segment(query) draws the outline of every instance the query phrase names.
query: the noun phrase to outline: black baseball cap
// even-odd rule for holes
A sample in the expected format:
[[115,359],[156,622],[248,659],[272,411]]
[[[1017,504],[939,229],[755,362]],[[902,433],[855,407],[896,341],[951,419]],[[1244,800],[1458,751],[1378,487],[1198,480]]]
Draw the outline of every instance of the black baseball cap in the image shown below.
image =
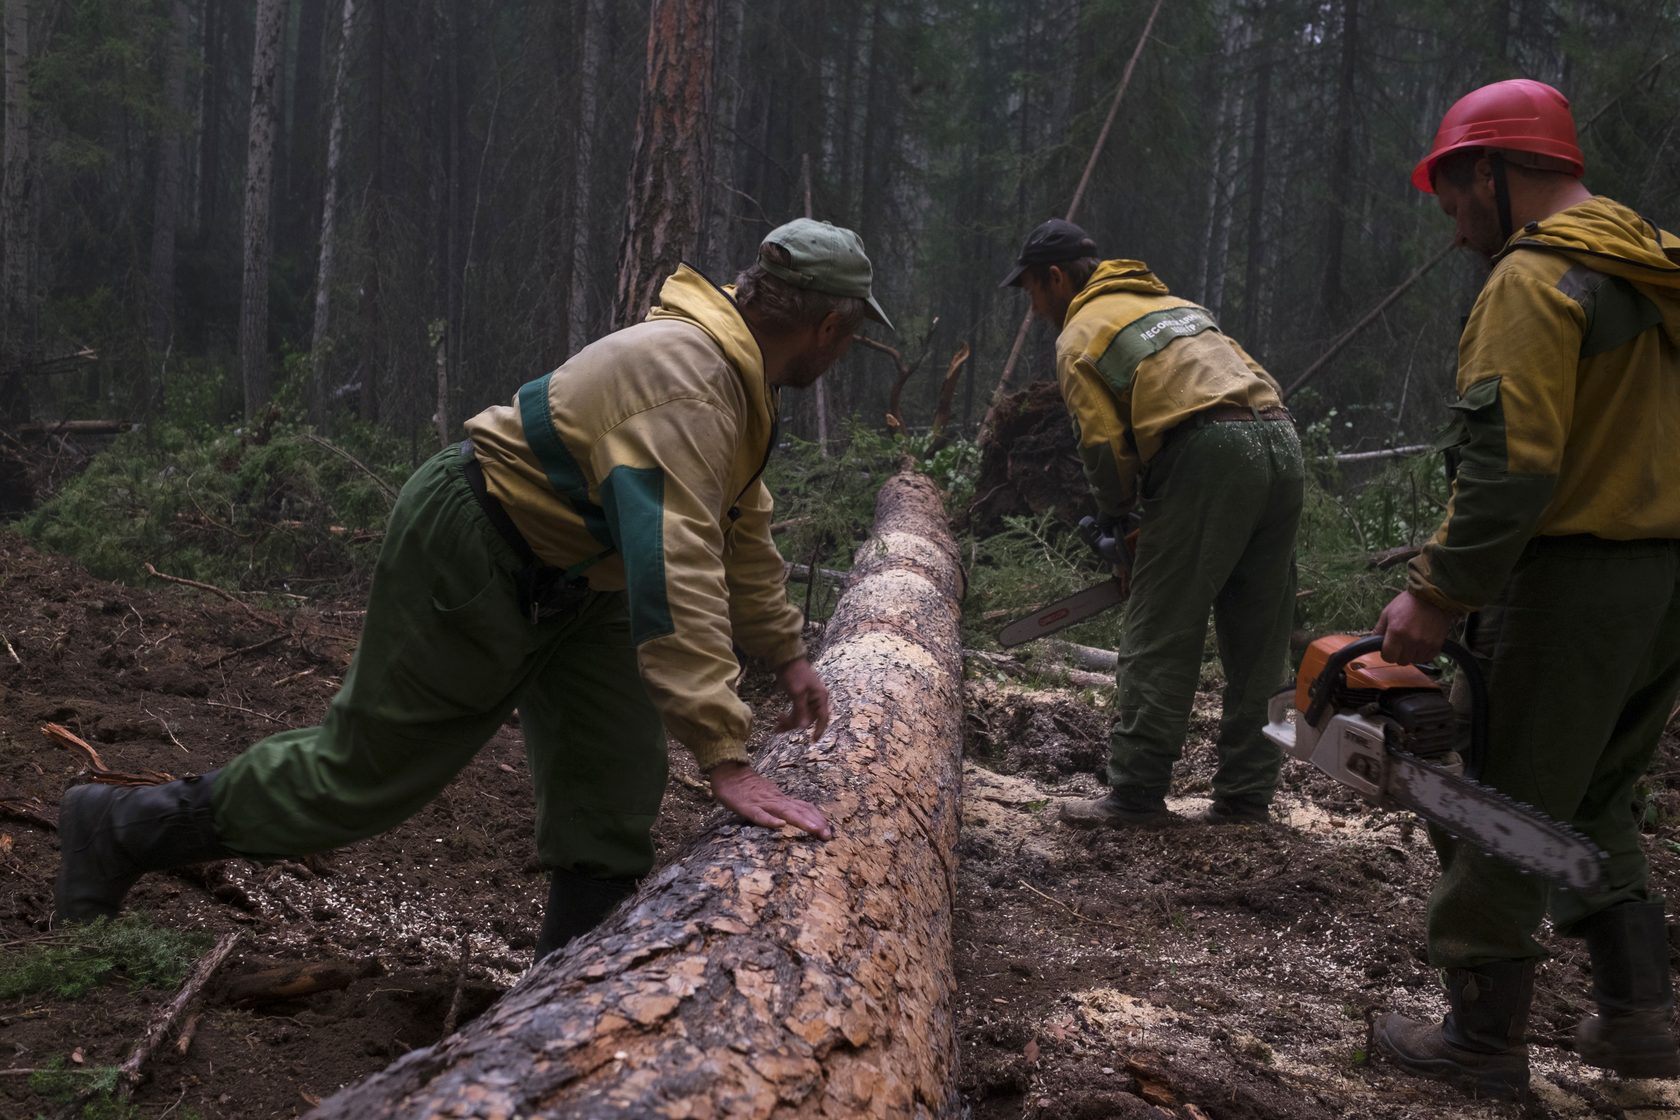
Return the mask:
[[1014,266],[999,286],[1019,286],[1021,274],[1030,266],[1061,263],[1098,255],[1096,244],[1080,226],[1062,219],[1052,218],[1042,223],[1030,233]]

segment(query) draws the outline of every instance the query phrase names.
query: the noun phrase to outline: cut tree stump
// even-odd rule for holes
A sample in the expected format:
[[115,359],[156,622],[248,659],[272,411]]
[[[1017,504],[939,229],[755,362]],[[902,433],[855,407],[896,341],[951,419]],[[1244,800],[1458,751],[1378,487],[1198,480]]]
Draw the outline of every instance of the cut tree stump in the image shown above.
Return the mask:
[[937,491],[926,478],[906,472],[888,481],[879,495],[874,533],[857,554],[848,589],[836,607],[817,668],[832,688],[835,716],[830,733],[814,745],[799,734],[775,738],[755,763],[793,794],[820,804],[836,831],[832,842],[720,820],[601,927],[535,967],[497,1005],[456,1034],[333,1096],[310,1115],[318,1120],[361,1120],[365,1117],[949,1117],[958,1114],[951,937],[960,792],[961,658],[958,619],[963,576]]

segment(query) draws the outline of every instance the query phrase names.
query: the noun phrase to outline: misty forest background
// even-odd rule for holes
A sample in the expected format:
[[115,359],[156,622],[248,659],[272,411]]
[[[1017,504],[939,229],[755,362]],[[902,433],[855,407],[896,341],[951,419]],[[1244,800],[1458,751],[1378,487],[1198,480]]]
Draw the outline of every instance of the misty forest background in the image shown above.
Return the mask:
[[[772,226],[807,212],[859,230],[877,266],[877,291],[900,331],[866,330],[926,366],[905,388],[900,412],[912,433],[929,424],[944,366],[963,343],[973,348],[953,403],[953,425],[971,438],[986,412],[1026,308],[1020,293],[996,287],[1029,227],[1067,209],[1155,0],[94,0],[4,0],[4,189],[0,193],[0,434],[68,418],[123,419],[184,455],[226,433],[291,425],[409,467],[458,432],[460,421],[646,309],[657,281],[681,259],[726,282]],[[1177,0],[1160,5],[1077,215],[1107,255],[1145,258],[1178,294],[1204,303],[1287,386],[1312,373],[1289,402],[1324,450],[1347,452],[1428,440],[1450,400],[1454,341],[1481,274],[1464,253],[1446,253],[1452,225],[1407,179],[1446,106],[1478,83],[1524,75],[1559,85],[1577,109],[1591,185],[1670,227],[1680,220],[1680,5],[1629,0]],[[807,440],[880,430],[898,370],[886,354],[855,346],[822,390],[784,398],[784,433]],[[1052,376],[1050,331],[1035,325],[1011,379],[1016,386]],[[169,531],[211,530],[178,509]]]

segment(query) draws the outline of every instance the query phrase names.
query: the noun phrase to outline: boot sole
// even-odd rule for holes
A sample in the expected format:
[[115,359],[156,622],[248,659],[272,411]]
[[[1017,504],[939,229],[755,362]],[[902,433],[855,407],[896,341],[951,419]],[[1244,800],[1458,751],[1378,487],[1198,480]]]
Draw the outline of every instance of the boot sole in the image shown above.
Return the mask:
[[1579,1055],[1586,1064],[1605,1070],[1627,1079],[1667,1079],[1680,1078],[1680,1054],[1667,1053],[1630,1057],[1624,1054],[1619,1062],[1610,1056],[1590,1056],[1585,1053]]
[[1475,1072],[1448,1058],[1439,1059],[1417,1058],[1394,1049],[1381,1034],[1373,1035],[1371,1046],[1372,1053],[1383,1058],[1390,1064],[1406,1073],[1466,1088],[1481,1096],[1500,1099],[1516,1099],[1528,1096],[1529,1072],[1526,1063],[1505,1073],[1491,1071]]

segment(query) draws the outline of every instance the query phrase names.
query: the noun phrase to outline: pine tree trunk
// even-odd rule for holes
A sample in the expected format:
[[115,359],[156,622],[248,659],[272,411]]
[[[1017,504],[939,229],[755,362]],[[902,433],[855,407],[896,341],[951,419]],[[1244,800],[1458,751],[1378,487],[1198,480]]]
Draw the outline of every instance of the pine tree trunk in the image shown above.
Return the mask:
[[937,490],[924,476],[902,473],[881,488],[873,534],[856,555],[851,584],[830,620],[818,668],[833,689],[837,719],[818,745],[787,735],[773,741],[758,764],[825,809],[838,834],[828,843],[722,822],[648,882],[600,928],[536,967],[492,1009],[455,1035],[332,1097],[311,1115],[317,1120],[357,1120],[369,1116],[636,1118],[716,1117],[945,1117],[957,1115],[951,945],[960,785],[961,653],[958,623],[962,573]]
[[646,71],[629,180],[626,220],[619,253],[619,272],[612,321],[615,329],[639,321],[654,303],[661,283],[697,245],[703,216],[703,201],[709,190],[711,108],[718,0],[651,0]]
[[339,45],[330,100],[328,139],[320,221],[320,232],[310,353],[314,376],[315,420],[318,427],[324,423],[326,410],[325,349],[330,321],[333,272],[337,248],[337,223],[338,187],[343,155],[348,74],[353,55],[355,0],[342,0]]
[[180,213],[185,160],[184,139],[177,125],[186,115],[187,44],[193,20],[189,0],[174,0],[165,63],[164,103],[169,118],[160,131],[149,276],[149,331],[152,348],[160,353],[168,348],[173,333],[176,242]]
[[1353,152],[1359,23],[1359,0],[1342,0],[1342,37],[1335,128],[1329,171],[1330,199],[1324,255],[1324,270],[1319,303],[1321,312],[1332,321],[1338,321],[1347,308],[1343,281],[1343,260],[1346,228],[1350,218],[1355,178]]
[[576,91],[576,122],[574,133],[572,211],[570,222],[573,232],[567,296],[568,327],[564,357],[568,357],[588,342],[597,322],[589,296],[590,282],[594,269],[594,157],[598,111],[598,95],[604,32],[603,0],[577,0],[580,46]]
[[271,251],[270,222],[274,148],[274,108],[285,0],[259,0],[252,70],[252,89],[243,221],[243,275],[240,312],[239,355],[245,399],[245,420],[253,421],[267,405],[271,393],[267,347],[268,271]]
[[1246,346],[1261,350],[1262,303],[1261,282],[1265,244],[1264,228],[1272,64],[1270,37],[1263,35],[1260,48],[1265,54],[1257,67],[1254,119],[1248,177],[1247,252],[1245,263],[1243,299],[1244,326],[1243,341]]
[[33,302],[31,296],[35,233],[33,220],[30,96],[28,72],[30,29],[29,4],[16,2],[4,4],[4,146],[0,169],[0,286],[0,414],[0,419],[23,421],[30,419],[22,369],[32,347]]

